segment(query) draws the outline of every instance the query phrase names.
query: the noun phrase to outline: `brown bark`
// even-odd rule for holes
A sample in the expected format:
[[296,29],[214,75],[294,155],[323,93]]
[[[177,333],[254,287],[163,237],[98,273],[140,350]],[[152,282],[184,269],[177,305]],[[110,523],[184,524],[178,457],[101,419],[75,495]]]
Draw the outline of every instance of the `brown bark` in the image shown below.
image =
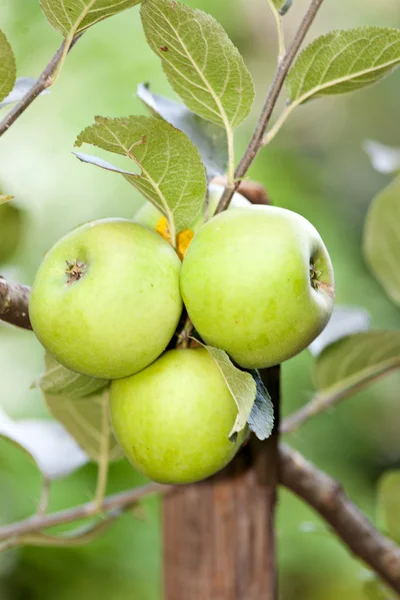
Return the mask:
[[181,487],[164,498],[163,506],[164,528],[164,566],[165,600],[277,600],[274,524],[274,514],[278,473],[279,367],[264,371],[263,378],[276,406],[276,416],[275,433],[264,443],[252,438],[232,463],[221,472],[209,479],[194,485]]
[[353,553],[370,567],[394,590],[400,595],[400,547],[391,540],[380,533],[359,510],[346,495],[339,483],[317,468],[296,451],[282,444],[280,448],[280,482],[290,489],[317,511],[331,527],[332,529]]
[[29,296],[30,290],[28,286],[6,280],[0,276],[0,320],[4,321],[19,327],[27,329],[31,329],[28,310]]

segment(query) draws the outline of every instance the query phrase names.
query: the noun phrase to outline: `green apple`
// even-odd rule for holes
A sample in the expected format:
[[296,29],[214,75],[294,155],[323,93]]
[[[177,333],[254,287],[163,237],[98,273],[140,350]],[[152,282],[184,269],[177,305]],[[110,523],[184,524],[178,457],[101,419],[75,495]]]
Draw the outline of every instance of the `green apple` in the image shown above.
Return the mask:
[[145,228],[124,219],[105,219],[86,224],[72,231],[58,242],[46,255],[38,271],[32,288],[29,311],[32,327],[43,346],[62,364],[72,370],[95,377],[110,379],[125,377],[146,367],[162,353],[173,336],[181,314],[182,302],[179,290],[180,261],[172,247],[159,236]]
[[300,352],[323,330],[330,317],[334,304],[333,272],[329,255],[316,229],[304,218],[298,214],[282,208],[267,206],[254,206],[250,209],[236,209],[218,215],[203,226],[193,240],[184,259],[181,272],[181,288],[182,296],[192,323],[202,338],[209,344],[223,349],[241,366],[247,368],[262,368],[278,364]]
[[[152,230],[156,230],[158,224],[163,215],[151,202],[147,201],[142,206],[135,215],[134,221]],[[208,211],[209,215],[213,215],[217,207],[220,198],[224,190],[223,186],[216,184],[210,184],[209,188]],[[235,193],[229,206],[233,208],[240,207],[247,207],[251,206],[251,203],[239,193]],[[201,215],[195,219],[190,228],[195,234],[203,224],[205,219],[204,215]]]
[[143,371],[127,378],[113,381],[111,385],[111,417],[116,438],[134,467],[154,481],[178,484],[189,483],[203,479],[222,469],[234,456],[244,440],[247,430],[243,430],[233,444],[228,437],[237,416],[237,406],[216,363],[204,348],[176,349],[168,351]]

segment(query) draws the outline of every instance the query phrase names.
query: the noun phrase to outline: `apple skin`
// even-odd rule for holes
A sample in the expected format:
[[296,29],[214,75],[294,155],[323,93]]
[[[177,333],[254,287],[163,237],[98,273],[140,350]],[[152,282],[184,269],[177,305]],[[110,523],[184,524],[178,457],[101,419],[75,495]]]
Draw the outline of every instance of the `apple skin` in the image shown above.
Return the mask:
[[[304,217],[286,209],[269,206],[254,206],[250,209],[237,209],[217,215],[202,227],[193,240],[184,259],[181,272],[181,293],[192,323],[205,342],[226,351],[238,365],[247,368],[265,368],[282,362],[306,348],[321,332],[329,320],[334,304],[333,271],[329,255],[316,229]],[[310,277],[311,263],[316,272],[312,286]]]
[[169,350],[148,367],[135,375],[112,382],[110,404],[112,422],[116,438],[134,467],[152,480],[162,483],[184,484],[202,480],[223,468],[236,454],[247,434],[247,427],[238,435],[234,444],[227,439],[237,416],[237,406],[216,363],[204,348]]
[[[29,311],[32,327],[40,342],[61,364],[74,371],[95,377],[109,379],[125,377],[146,367],[162,353],[174,334],[182,309],[182,302],[179,290],[180,261],[172,247],[159,236],[145,228],[124,219],[104,219],[83,225],[63,237],[46,255],[37,273],[31,292]],[[73,264],[74,260],[85,264],[81,279],[73,281],[67,273],[66,261]]]
[[[155,231],[162,216],[162,214],[151,202],[146,201],[136,213],[134,219],[135,222],[148,228]],[[213,215],[217,207],[220,198],[224,190],[223,186],[216,184],[209,184],[209,198],[208,211],[210,215]],[[230,204],[229,208],[250,207],[251,203],[239,193],[235,193]],[[195,234],[204,223],[204,215],[201,215],[194,220],[190,227],[190,228]]]

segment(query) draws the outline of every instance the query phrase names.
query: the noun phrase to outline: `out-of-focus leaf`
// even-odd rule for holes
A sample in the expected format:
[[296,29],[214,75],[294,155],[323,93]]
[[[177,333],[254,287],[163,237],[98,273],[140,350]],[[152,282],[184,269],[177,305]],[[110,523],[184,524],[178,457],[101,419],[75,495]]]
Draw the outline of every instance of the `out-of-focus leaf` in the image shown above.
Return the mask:
[[203,163],[206,169],[208,181],[213,178],[226,172],[228,160],[228,152],[225,132],[218,126],[190,111],[185,105],[155,94],[151,92],[147,84],[139,84],[137,90],[137,94],[154,116],[159,116],[186,134],[197,148],[199,152]]
[[0,436],[12,442],[24,450],[33,460],[43,475],[48,479],[56,479],[66,476],[88,462],[88,457],[59,423],[49,420],[29,419],[14,421],[6,415],[4,411],[0,410]]
[[197,9],[193,9],[177,2],[169,0],[143,0],[141,8],[141,15],[144,29],[148,43],[155,53],[161,58],[164,71],[172,87],[181,97],[190,110],[228,130],[235,129],[247,116],[252,106],[254,95],[254,86],[250,75],[237,48],[231,42],[223,28],[209,15]]
[[0,101],[4,99],[12,90],[16,79],[16,65],[14,53],[5,35],[1,29],[0,32]]
[[51,25],[64,37],[77,35],[92,25],[104,19],[112,16],[134,6],[140,2],[140,0],[40,0],[40,6],[45,16]]
[[122,174],[133,185],[166,216],[172,236],[189,227],[192,222],[202,211],[206,194],[206,181],[204,165],[196,148],[185,134],[161,119],[152,117],[132,116],[131,117],[112,119],[97,117],[95,124],[86,128],[77,138],[76,145],[80,146],[84,143],[92,144],[104,150],[126,156],[134,161],[142,171],[140,175]]
[[400,306],[400,231],[399,227],[400,219],[400,175],[375,197],[369,209],[366,220],[364,232],[363,247],[365,259],[373,273],[393,302]]
[[326,347],[344,337],[370,329],[371,319],[369,312],[359,307],[347,306],[336,306],[327,325],[321,334],[310,344],[309,349],[313,356],[318,356]]
[[256,395],[248,420],[249,429],[254,432],[258,439],[263,440],[267,439],[272,434],[274,423],[274,409],[269,392],[263,383],[257,370],[251,372],[256,383]]
[[366,332],[359,333],[343,338],[324,349],[315,362],[314,371],[316,386],[319,391],[333,393],[336,388],[340,389],[358,385],[367,381],[372,381],[384,374],[394,370],[400,368],[400,331],[392,330],[371,330]]
[[398,543],[400,543],[400,470],[392,470],[383,474],[378,483],[378,508],[379,520],[383,525],[384,530]]
[[256,398],[257,387],[254,379],[249,372],[243,371],[234,366],[226,352],[222,350],[208,345],[204,345],[210,355],[215,361],[222,374],[231,393],[238,407],[238,414],[233,427],[229,435],[231,439],[234,435],[243,430],[246,425]]
[[0,206],[10,201],[14,198],[12,195],[8,195],[0,194]]
[[311,98],[354,91],[376,82],[393,71],[400,62],[400,30],[393,28],[370,26],[346,30],[332,31],[316,39],[302,51],[290,71],[286,80],[287,93],[290,102],[298,104],[304,103]]
[[[49,409],[55,418],[62,424],[91,459],[99,463],[103,456],[104,441],[107,442],[109,458],[110,461],[118,460],[123,457],[123,452],[111,432],[108,412],[109,398],[109,392],[107,388],[84,398],[73,398],[63,395],[43,394]],[[108,439],[104,440],[106,435]]]
[[[14,86],[12,90],[2,102],[0,102],[0,109],[6,106],[15,102],[19,102],[26,94],[35,83],[37,81],[31,77],[19,77],[16,81]],[[39,95],[44,95],[50,93],[50,90],[45,90]]]
[[49,394],[56,395],[65,395],[72,398],[83,398],[92,394],[104,388],[108,383],[108,381],[91,377],[74,372],[61,365],[56,359],[46,352],[45,359],[45,372],[38,378],[34,382],[32,387],[36,387]]
[[22,234],[23,214],[21,210],[14,206],[4,202],[0,204],[0,263],[8,261],[18,246],[20,242]]
[[370,159],[373,167],[380,173],[388,174],[400,171],[400,148],[390,147],[373,140],[366,140],[364,144],[364,148]]

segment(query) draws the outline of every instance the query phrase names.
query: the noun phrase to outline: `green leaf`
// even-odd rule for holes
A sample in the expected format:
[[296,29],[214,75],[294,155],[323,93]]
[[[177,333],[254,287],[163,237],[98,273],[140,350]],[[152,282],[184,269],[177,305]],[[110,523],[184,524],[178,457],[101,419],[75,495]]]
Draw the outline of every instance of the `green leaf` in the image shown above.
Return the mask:
[[400,237],[399,233],[400,211],[400,175],[395,180],[380,193],[373,201],[367,214],[364,232],[363,245],[364,256],[369,266],[376,278],[384,288],[387,294],[400,307]]
[[47,479],[55,479],[67,476],[88,461],[86,454],[79,447],[74,440],[63,428],[60,424],[53,421],[40,419],[27,419],[16,421],[10,418],[0,408],[0,437],[4,439],[23,450]]
[[400,368],[400,331],[392,330],[371,330],[343,338],[325,348],[315,362],[314,371],[315,382],[318,390],[331,394],[352,388],[356,389],[366,382],[375,380],[380,376],[396,369]]
[[112,16],[138,4],[141,0],[40,0],[40,4],[42,11],[49,22],[58,32],[65,37],[69,36],[72,37],[82,32],[92,25],[104,19]]
[[398,543],[400,543],[400,521],[399,517],[400,513],[400,470],[393,470],[383,474],[378,483],[378,507],[379,519],[382,524],[385,531]]
[[286,80],[286,87],[289,100],[297,105],[316,97],[353,91],[374,83],[392,71],[400,62],[400,30],[391,28],[370,26],[347,30],[333,31],[316,39],[302,51],[290,71]]
[[218,126],[200,117],[188,109],[185,105],[155,94],[151,92],[147,84],[139,84],[137,94],[153,115],[162,118],[186,134],[197,148],[199,152],[203,163],[206,169],[207,179],[209,180],[226,172],[228,161],[228,153],[226,135],[224,131]]
[[263,440],[267,439],[272,434],[274,423],[274,409],[270,394],[262,381],[258,371],[256,370],[251,372],[256,384],[256,397],[253,404],[248,420],[249,429],[254,432],[258,439]]
[[77,137],[76,146],[88,143],[108,151],[127,156],[135,162],[141,170],[141,175],[121,171],[122,175],[163,213],[168,221],[172,238],[182,230],[186,229],[202,211],[207,189],[204,165],[202,163],[198,151],[187,136],[168,123],[158,118],[137,116],[124,118],[110,119],[97,117],[94,125],[88,127]]
[[92,394],[104,388],[108,383],[108,381],[91,377],[74,372],[61,365],[50,354],[46,352],[45,359],[45,372],[37,379],[33,383],[32,387],[40,388],[44,392],[55,395],[65,395],[71,398],[83,398]]
[[109,392],[108,388],[81,399],[74,398],[64,395],[58,395],[44,394],[45,400],[51,413],[65,428],[90,458],[96,462],[101,462],[105,446],[109,448],[109,461],[118,460],[123,457],[123,453],[110,429],[109,410]]
[[255,401],[257,389],[255,380],[249,372],[243,371],[234,366],[226,352],[222,350],[208,345],[204,345],[210,355],[215,361],[220,370],[233,397],[238,408],[238,414],[233,427],[229,435],[230,438],[234,438],[234,436],[245,428]]
[[13,89],[16,78],[16,64],[14,54],[12,49],[4,33],[0,29],[0,101],[4,99]]
[[[0,203],[0,263],[8,261],[12,256],[16,250],[21,240],[23,232],[23,212],[16,207],[7,203],[7,199]],[[7,198],[7,196],[3,196],[3,198]]]
[[171,85],[193,112],[214,123],[224,127],[227,131],[235,128],[247,117],[253,103],[254,91],[252,79],[239,52],[229,39],[223,28],[209,15],[197,9],[193,9],[170,0],[145,0],[141,7],[141,15],[144,29],[148,43],[157,55],[161,58],[164,71]]

